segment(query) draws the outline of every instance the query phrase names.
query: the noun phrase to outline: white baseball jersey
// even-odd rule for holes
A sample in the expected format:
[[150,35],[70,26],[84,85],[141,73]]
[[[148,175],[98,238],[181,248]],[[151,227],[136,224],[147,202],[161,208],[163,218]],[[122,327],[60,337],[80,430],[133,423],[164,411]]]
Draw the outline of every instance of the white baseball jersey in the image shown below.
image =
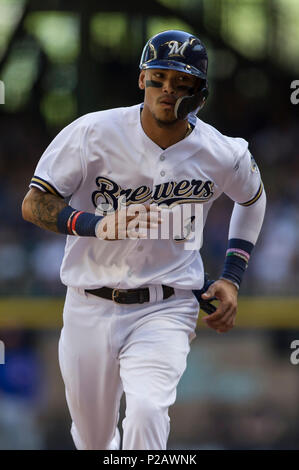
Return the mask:
[[[50,144],[40,159],[30,185],[68,199],[74,209],[95,213],[98,204],[103,201],[116,207],[119,196],[126,195],[127,203],[156,203],[172,207],[186,202],[203,204],[204,220],[212,203],[224,192],[234,201],[247,206],[254,203],[262,192],[262,185],[258,169],[248,149],[248,144],[244,139],[225,136],[211,126],[196,117],[194,130],[187,137],[166,149],[162,149],[145,134],[141,125],[140,115],[141,105],[101,111],[84,115],[63,129]],[[61,268],[61,279],[64,285],[91,289],[106,286],[116,288],[132,288],[155,284],[162,284],[183,289],[197,289],[203,286],[203,265],[199,250],[185,250],[184,244],[171,240],[131,239],[112,241],[105,241],[92,237],[67,236],[65,252]]]

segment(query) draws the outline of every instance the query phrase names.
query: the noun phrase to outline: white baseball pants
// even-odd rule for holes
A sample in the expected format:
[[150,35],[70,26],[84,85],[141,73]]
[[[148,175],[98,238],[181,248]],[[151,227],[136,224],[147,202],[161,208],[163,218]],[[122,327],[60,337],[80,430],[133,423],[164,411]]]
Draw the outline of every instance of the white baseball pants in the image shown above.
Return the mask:
[[162,286],[150,286],[150,302],[142,304],[122,305],[85,293],[83,289],[68,288],[63,315],[64,323],[59,342],[59,362],[66,389],[66,397],[73,424],[71,431],[76,448],[81,450],[120,449],[120,436],[117,426],[119,414],[120,399],[124,391],[126,399],[126,415],[123,421],[123,449],[165,450],[169,433],[169,423],[168,408],[175,402],[177,385],[186,367],[186,359],[190,349],[190,343],[194,337],[198,313],[198,303],[191,290],[176,289],[175,294],[166,300],[162,300]]

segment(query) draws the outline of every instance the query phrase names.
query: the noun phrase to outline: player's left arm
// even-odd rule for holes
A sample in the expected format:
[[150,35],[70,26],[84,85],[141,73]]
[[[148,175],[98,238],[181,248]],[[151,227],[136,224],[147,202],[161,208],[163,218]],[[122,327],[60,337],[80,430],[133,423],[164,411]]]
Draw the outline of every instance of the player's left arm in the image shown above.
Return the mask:
[[225,192],[235,202],[230,222],[229,231],[228,244],[222,273],[219,279],[210,286],[206,293],[202,295],[203,299],[208,300],[214,296],[220,301],[218,307],[214,313],[203,318],[208,326],[220,332],[227,332],[234,326],[237,312],[237,302],[238,292],[252,252],[258,238],[262,225],[264,217],[266,205],[266,195],[258,168],[249,151],[239,160],[237,169],[234,168],[231,178],[228,180]]

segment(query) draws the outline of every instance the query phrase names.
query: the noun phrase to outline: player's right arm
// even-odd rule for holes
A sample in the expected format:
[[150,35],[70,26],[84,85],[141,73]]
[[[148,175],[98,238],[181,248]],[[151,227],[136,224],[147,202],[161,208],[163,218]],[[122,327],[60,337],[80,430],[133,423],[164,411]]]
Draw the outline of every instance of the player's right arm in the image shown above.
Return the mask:
[[25,220],[34,224],[43,229],[49,230],[58,233],[60,233],[57,225],[58,215],[67,205],[63,199],[50,193],[44,192],[34,187],[32,187],[28,192],[25,197],[22,204],[22,215]]
[[51,193],[41,191],[33,186],[26,195],[22,204],[22,214],[24,219],[44,229],[59,233],[77,236],[92,236],[104,240],[111,241],[129,238],[145,238],[147,234],[138,230],[156,228],[157,224],[161,223],[160,211],[158,207],[149,204],[143,205],[141,204],[135,205],[129,209],[127,207],[121,208],[113,213],[102,217],[91,213],[77,210],[68,205],[62,198]]

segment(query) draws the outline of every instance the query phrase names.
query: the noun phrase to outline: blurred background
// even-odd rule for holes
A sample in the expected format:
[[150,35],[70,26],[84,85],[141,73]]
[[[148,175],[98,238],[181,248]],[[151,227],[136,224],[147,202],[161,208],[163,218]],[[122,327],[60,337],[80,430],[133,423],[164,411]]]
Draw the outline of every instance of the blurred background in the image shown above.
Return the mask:
[[[57,347],[62,321],[62,311],[65,288],[59,281],[59,270],[65,243],[65,236],[48,233],[22,220],[21,204],[40,156],[56,134],[71,121],[85,113],[142,102],[143,97],[137,85],[141,51],[148,38],[157,32],[168,29],[183,29],[199,36],[208,49],[210,97],[199,117],[227,135],[246,139],[262,173],[268,199],[267,213],[261,235],[252,256],[241,291],[237,327],[226,335],[219,335],[198,322],[197,338],[193,341],[186,371],[178,387],[177,403],[170,410],[171,422],[170,449],[299,449],[299,367],[290,362],[291,342],[299,337],[299,106],[291,103],[292,82],[299,79],[299,2],[294,0],[160,0],[143,2],[56,0],[0,0],[0,80],[5,84],[5,104],[0,100],[0,339],[5,344],[5,364],[0,364],[0,449],[74,449],[69,432],[70,423],[58,364]],[[232,202],[223,195],[210,212],[204,235],[203,259],[212,279],[220,274],[225,252]]]

